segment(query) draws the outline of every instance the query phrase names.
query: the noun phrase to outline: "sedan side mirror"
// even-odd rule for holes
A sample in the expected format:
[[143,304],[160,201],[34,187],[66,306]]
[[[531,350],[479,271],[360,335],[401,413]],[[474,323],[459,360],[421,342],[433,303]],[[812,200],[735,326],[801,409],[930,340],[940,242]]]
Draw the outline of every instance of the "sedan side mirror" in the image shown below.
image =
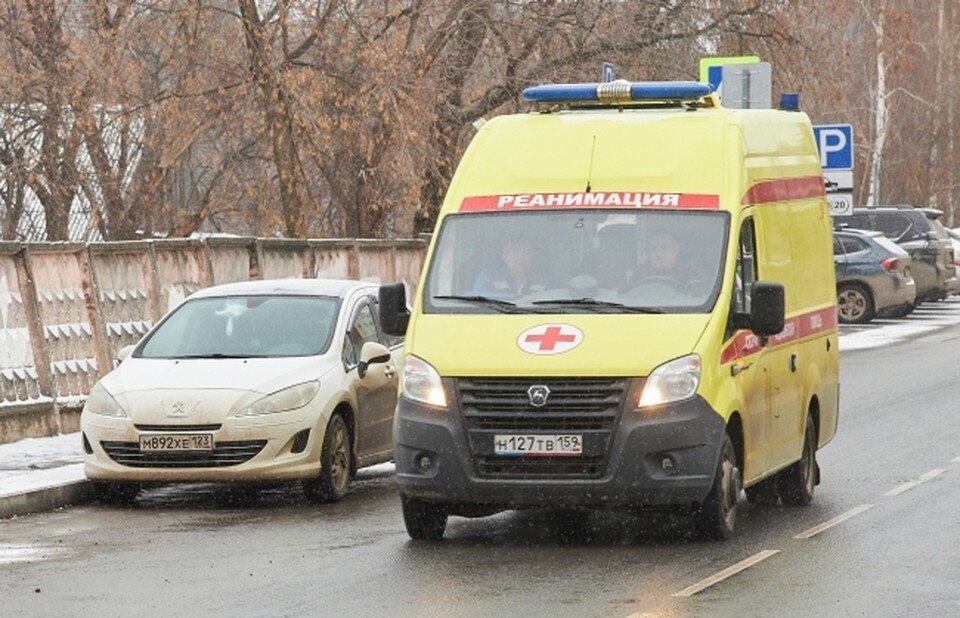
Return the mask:
[[117,353],[114,359],[113,364],[114,368],[118,367],[123,361],[131,355],[136,346],[134,345],[127,345],[120,349]]
[[368,341],[364,343],[361,349],[360,360],[357,368],[358,376],[363,380],[371,364],[388,363],[391,359],[390,350],[385,346],[377,342]]

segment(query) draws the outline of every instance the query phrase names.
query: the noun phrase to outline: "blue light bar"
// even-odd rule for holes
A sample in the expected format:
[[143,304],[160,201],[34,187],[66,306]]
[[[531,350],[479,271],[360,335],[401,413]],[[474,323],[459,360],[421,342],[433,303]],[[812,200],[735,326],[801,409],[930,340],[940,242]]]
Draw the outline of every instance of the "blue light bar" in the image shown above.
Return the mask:
[[603,83],[562,84],[536,86],[525,89],[522,94],[525,100],[536,102],[577,102],[624,103],[633,101],[680,100],[698,100],[712,93],[714,89],[711,84],[691,81],[663,82],[628,82],[623,79],[611,82]]

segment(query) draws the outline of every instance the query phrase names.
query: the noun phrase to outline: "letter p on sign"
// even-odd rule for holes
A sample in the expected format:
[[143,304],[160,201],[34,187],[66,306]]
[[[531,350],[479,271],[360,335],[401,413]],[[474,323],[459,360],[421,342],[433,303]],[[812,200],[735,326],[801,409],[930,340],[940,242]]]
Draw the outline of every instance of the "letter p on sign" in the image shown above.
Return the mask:
[[853,149],[852,126],[848,124],[842,125],[815,125],[813,129],[820,157],[821,167],[825,170],[848,170],[853,168]]

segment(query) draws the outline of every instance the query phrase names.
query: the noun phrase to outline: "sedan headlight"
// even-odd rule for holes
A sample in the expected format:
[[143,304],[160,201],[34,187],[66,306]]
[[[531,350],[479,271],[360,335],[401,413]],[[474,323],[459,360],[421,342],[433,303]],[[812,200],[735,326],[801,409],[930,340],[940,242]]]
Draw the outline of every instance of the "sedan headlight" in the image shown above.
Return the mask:
[[427,362],[409,353],[404,359],[402,382],[402,394],[409,399],[433,406],[446,407],[447,403],[440,376],[436,370]]
[[283,412],[300,408],[309,403],[319,391],[320,381],[314,380],[282,389],[261,398],[240,410],[235,416],[253,416]]
[[84,412],[105,416],[119,418],[126,418],[128,416],[123,408],[109,392],[99,382],[94,385],[87,397],[84,407]]
[[701,369],[701,360],[698,354],[691,354],[668,362],[658,367],[650,374],[646,380],[638,402],[638,407],[646,407],[688,399],[696,393],[698,387]]

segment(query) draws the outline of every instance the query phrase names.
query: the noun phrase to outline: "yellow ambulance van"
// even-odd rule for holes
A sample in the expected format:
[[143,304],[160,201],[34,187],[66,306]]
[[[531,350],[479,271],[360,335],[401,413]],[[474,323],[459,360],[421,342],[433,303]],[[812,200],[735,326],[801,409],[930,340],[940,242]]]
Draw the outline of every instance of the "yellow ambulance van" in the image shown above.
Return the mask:
[[406,527],[412,539],[441,539],[449,515],[482,516],[506,509],[555,508],[577,513],[592,509],[667,510],[689,514],[702,537],[720,539],[733,535],[742,489],[749,502],[807,505],[820,478],[815,452],[835,436],[838,416],[838,337],[830,222],[817,150],[808,117],[800,111],[724,109],[706,84],[694,82],[618,82],[533,87],[523,92],[533,111],[494,118],[481,127],[462,158],[442,207],[417,294],[409,310],[403,283],[381,288],[381,325],[390,334],[406,334],[400,398],[394,424],[394,456]]

